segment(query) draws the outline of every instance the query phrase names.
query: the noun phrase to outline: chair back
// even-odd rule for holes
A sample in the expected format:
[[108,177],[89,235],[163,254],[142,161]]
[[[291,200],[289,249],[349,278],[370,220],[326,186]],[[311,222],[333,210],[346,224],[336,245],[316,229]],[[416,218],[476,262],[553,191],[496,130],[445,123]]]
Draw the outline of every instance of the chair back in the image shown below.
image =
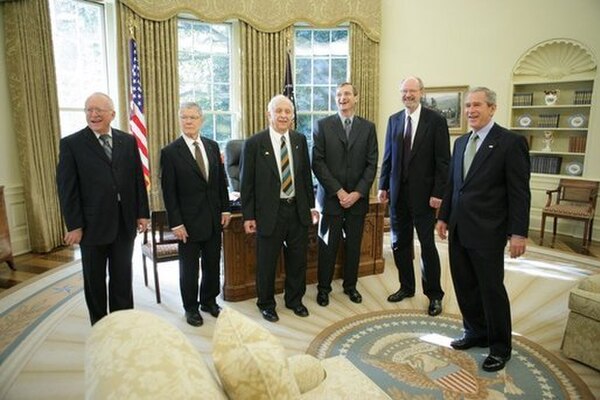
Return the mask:
[[566,179],[561,179],[559,182],[559,190],[560,192],[557,200],[557,204],[564,201],[579,203],[588,203],[594,210],[595,208],[598,194],[599,182],[582,180]]
[[240,192],[240,161],[244,140],[242,139],[234,139],[229,141],[228,141],[225,147],[225,165],[231,189],[233,191]]

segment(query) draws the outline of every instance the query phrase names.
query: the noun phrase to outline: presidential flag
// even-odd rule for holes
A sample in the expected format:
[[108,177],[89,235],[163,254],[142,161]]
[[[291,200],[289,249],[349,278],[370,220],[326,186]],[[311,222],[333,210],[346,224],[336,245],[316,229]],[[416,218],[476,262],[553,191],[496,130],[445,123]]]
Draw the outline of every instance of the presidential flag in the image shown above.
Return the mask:
[[135,40],[131,38],[130,43],[131,77],[130,88],[130,112],[129,129],[136,139],[141,159],[146,187],[148,189],[151,183],[150,176],[146,122],[144,114],[144,107],[143,96],[139,63],[137,48],[137,44]]

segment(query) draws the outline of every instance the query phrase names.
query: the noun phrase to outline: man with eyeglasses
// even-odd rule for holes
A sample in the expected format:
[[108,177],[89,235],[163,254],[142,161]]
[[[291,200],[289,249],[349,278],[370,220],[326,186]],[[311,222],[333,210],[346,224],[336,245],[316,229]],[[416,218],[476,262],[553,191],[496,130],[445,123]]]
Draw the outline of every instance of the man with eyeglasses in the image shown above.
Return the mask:
[[[110,312],[133,308],[132,273],[132,255],[136,229],[141,232],[146,230],[149,222],[149,206],[140,157],[135,138],[131,135],[110,127],[115,115],[113,102],[105,93],[94,93],[84,102],[87,127],[61,140],[57,177],[58,194],[67,230],[64,240],[67,245],[80,244],[85,297],[92,325],[107,314],[107,301]],[[108,294],[107,299],[106,270],[109,275]]]
[[[193,326],[200,326],[204,323],[199,308],[217,318],[221,309],[215,300],[220,292],[220,257],[222,228],[228,225],[230,218],[227,185],[224,166],[218,144],[213,140],[199,136],[203,120],[202,110],[198,104],[189,102],[181,104],[179,112],[181,136],[161,150],[161,178],[163,197],[170,228],[179,241],[178,248],[179,256],[180,290],[187,323]],[[200,288],[198,286],[200,264],[198,259],[202,256],[202,272]]]

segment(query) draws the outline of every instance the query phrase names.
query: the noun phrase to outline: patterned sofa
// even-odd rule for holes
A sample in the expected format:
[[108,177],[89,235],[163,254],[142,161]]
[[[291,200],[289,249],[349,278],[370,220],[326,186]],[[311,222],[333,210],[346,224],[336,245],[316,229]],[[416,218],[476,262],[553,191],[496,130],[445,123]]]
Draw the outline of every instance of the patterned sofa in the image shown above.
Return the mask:
[[571,290],[569,298],[569,305],[570,311],[561,347],[565,356],[576,360],[594,368],[600,370],[600,274],[596,274],[582,280],[575,288]]
[[132,310],[115,312],[104,318],[94,326],[86,344],[85,369],[86,399],[233,399],[390,399],[382,390],[345,358],[341,356],[320,360],[305,354],[287,357],[281,343],[265,328],[231,308],[225,308],[217,320],[213,337],[213,357],[216,373],[208,368],[202,357],[183,333],[164,320],[147,312]]

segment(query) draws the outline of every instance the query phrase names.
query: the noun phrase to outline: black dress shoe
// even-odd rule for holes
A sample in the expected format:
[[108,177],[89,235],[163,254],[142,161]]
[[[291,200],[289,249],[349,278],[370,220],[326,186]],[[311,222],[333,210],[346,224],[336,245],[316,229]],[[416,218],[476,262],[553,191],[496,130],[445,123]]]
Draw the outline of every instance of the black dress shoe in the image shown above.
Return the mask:
[[199,312],[197,311],[189,311],[191,312],[186,311],[185,314],[187,323],[193,326],[197,327],[202,325],[203,324],[203,320]]
[[305,317],[309,316],[309,312],[307,308],[302,304],[299,305],[294,307],[286,307],[288,308],[292,310],[293,310],[294,314],[301,317]]
[[352,302],[357,303],[361,303],[362,301],[362,297],[360,293],[355,289],[345,289],[344,292],[349,297]]
[[482,369],[488,372],[492,372],[500,370],[504,368],[506,363],[510,360],[510,354],[506,357],[494,355],[489,354],[482,364]]
[[200,309],[205,312],[211,313],[210,314],[210,315],[216,318],[220,315],[221,308],[218,304],[214,303],[214,304],[205,305],[201,305]]
[[430,302],[428,309],[428,314],[431,316],[436,316],[442,313],[442,301],[439,299],[431,299]]
[[317,295],[316,300],[318,304],[319,305],[324,307],[328,305],[329,303],[329,297],[328,293],[323,291],[319,291]]
[[271,308],[267,309],[262,309],[260,310],[262,315],[264,319],[270,322],[277,322],[279,319],[278,315],[274,308]]
[[451,347],[457,350],[465,350],[469,349],[473,347],[488,347],[488,340],[484,338],[471,338],[463,336],[464,337],[454,340],[450,343]]
[[396,292],[388,296],[387,301],[390,302],[399,302],[403,300],[405,298],[409,298],[414,297],[414,293],[409,293],[402,289],[401,289]]

